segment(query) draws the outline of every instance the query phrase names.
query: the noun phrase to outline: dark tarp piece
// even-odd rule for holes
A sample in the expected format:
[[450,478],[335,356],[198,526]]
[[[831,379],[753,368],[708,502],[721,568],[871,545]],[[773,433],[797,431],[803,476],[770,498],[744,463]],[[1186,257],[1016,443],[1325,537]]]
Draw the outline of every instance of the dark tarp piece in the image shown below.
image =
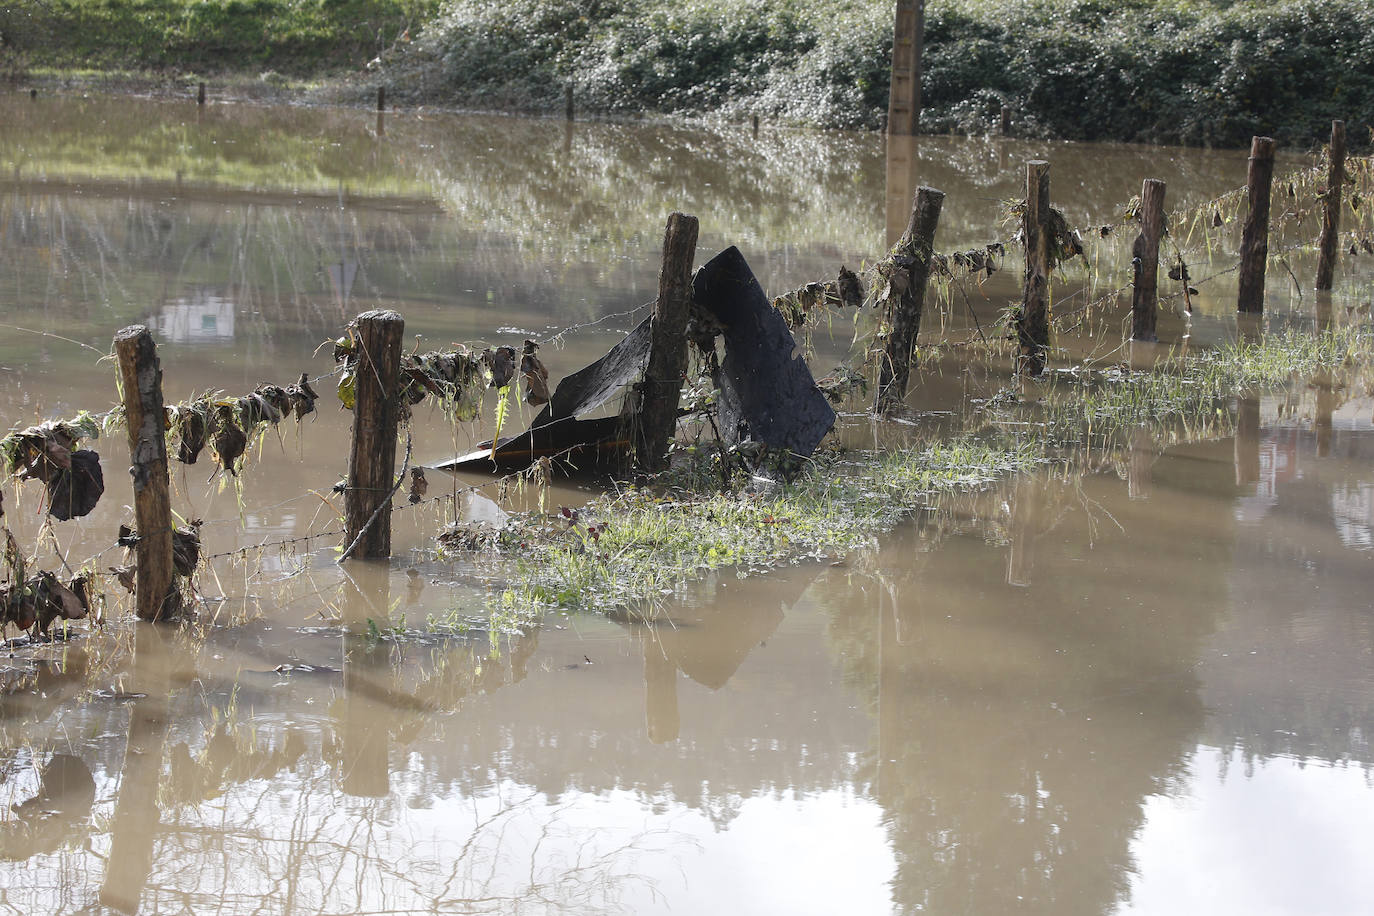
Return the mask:
[[694,301],[724,329],[725,355],[714,382],[720,391],[720,432],[729,446],[748,440],[763,442],[772,450],[786,450],[801,458],[809,457],[835,423],[836,415],[817,386],[782,315],[772,305],[738,249],[733,246],[720,253],[699,270],[694,281]]
[[531,424],[533,429],[554,420],[572,417],[580,417],[604,404],[640,374],[647,362],[651,337],[650,332],[652,321],[652,316],[646,318],[600,359],[562,379],[555,390],[549,403]]
[[497,468],[523,468],[542,457],[558,457],[568,465],[585,467],[622,452],[628,443],[619,417],[581,418],[604,404],[642,374],[648,358],[652,317],[648,317],[602,357],[560,381],[550,399],[525,432],[502,440],[493,449],[490,440],[473,452],[432,466],[440,470],[488,471]]
[[103,475],[98,454],[90,449],[72,451],[70,467],[61,469],[48,479],[49,514],[62,521],[89,514],[95,507],[104,491]]

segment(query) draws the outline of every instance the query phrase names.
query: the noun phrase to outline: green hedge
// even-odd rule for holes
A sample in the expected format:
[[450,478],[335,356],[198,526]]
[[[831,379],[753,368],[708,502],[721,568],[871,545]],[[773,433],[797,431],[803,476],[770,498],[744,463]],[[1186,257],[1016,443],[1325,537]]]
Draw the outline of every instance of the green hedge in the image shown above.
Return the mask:
[[[1364,141],[1374,113],[1374,8],[1364,0],[1274,0],[1268,3],[1215,0],[928,0],[926,17],[923,130],[989,130],[1007,103],[1024,130],[1049,137],[1243,145],[1253,133],[1270,133],[1286,144],[1309,144],[1324,137],[1334,116],[1350,121],[1350,136]],[[575,81],[582,106],[605,111],[648,111],[764,117],[820,126],[880,128],[885,118],[893,4],[849,0],[607,0],[582,4],[565,0],[451,0],[422,43],[422,53],[442,62],[441,82],[451,103],[554,110],[569,79]]]
[[[0,2],[0,53],[38,63],[109,67],[263,69],[303,75],[356,67],[385,48],[385,74],[396,101],[555,111],[572,80],[584,110],[761,116],[794,124],[877,129],[885,121],[893,2],[874,0],[46,0],[41,4]],[[1009,104],[1025,133],[1066,138],[1242,145],[1255,133],[1271,134],[1286,146],[1319,143],[1336,117],[1345,118],[1352,141],[1366,146],[1374,112],[1374,5],[1365,0],[927,0],[923,130],[986,131]],[[417,41],[396,41],[408,25]]]

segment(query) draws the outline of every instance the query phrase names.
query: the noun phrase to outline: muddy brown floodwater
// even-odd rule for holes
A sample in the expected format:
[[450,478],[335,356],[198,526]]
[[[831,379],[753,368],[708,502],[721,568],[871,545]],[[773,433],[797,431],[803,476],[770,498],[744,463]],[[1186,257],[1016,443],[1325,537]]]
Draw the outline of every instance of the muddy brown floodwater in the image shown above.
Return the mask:
[[[397,514],[391,563],[333,565],[349,424],[324,377],[319,415],[270,435],[250,457],[239,491],[201,463],[175,467],[175,511],[205,521],[200,623],[189,629],[132,625],[111,579],[106,625],[41,646],[19,643],[0,660],[0,907],[4,912],[881,914],[1350,913],[1374,911],[1370,734],[1374,733],[1374,404],[1364,391],[1292,385],[1245,400],[1219,433],[1141,441],[1115,460],[1084,459],[935,501],[908,524],[844,558],[749,576],[713,572],[671,599],[655,627],[557,613],[517,630],[489,632],[481,608],[502,582],[486,567],[434,556],[431,539],[453,517],[500,519],[493,487]],[[1113,221],[1146,176],[1167,180],[1170,207],[1196,206],[1243,183],[1246,153],[934,137],[886,150],[881,136],[596,124],[428,113],[373,114],[8,94],[0,112],[0,431],[115,403],[109,341],[120,327],[145,322],[158,338],[168,400],[330,373],[329,340],[360,310],[393,307],[406,318],[407,347],[536,339],[555,379],[590,360],[635,323],[654,294],[663,220],[675,208],[702,219],[700,262],[735,243],[771,293],[873,261],[901,230],[915,180],[948,194],[936,248],[974,247],[1005,236],[1000,202],[1019,196],[1026,159],[1053,161],[1052,197],[1076,226]],[[4,519],[40,565],[120,562],[112,532],[132,517],[123,432],[97,440],[109,489],[93,515],[42,531],[38,491],[6,486]],[[842,434],[857,442],[898,440],[911,425],[958,423],[964,406],[1009,384],[1005,365],[963,365],[955,349],[915,385],[905,423],[875,428],[852,417]],[[1320,301],[1271,269],[1270,328],[1368,322],[1374,258],[1343,262],[1334,299]],[[1201,285],[1192,318],[1161,316],[1161,339],[1207,346],[1235,334],[1233,277]],[[992,325],[1015,291],[1013,268],[925,322],[926,338],[962,339]],[[1111,299],[1062,336],[1059,363],[1119,346],[1125,305]],[[423,408],[413,425],[418,462],[465,452],[488,433],[481,422],[456,426]],[[1103,289],[1127,284],[1118,267],[1125,231],[1087,246]],[[817,373],[844,359],[852,326],[813,332]],[[585,502],[595,481],[556,484],[552,505]],[[1057,308],[1079,308],[1094,296],[1069,284]],[[429,628],[427,620],[470,617],[467,633]],[[1310,251],[1285,255],[1296,276],[1311,276]],[[432,479],[432,491],[485,483]],[[1224,251],[1196,277],[1232,263]]]

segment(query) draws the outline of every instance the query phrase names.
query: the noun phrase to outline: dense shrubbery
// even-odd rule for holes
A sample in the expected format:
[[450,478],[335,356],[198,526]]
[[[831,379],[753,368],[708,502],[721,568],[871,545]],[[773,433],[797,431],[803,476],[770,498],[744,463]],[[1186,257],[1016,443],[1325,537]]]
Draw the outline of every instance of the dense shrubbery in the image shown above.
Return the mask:
[[[1271,133],[1285,143],[1305,144],[1323,137],[1333,116],[1350,120],[1352,137],[1363,138],[1374,116],[1374,9],[1364,0],[1002,0],[928,0],[926,21],[924,129],[986,130],[1008,103],[1026,131],[1075,139],[1103,138],[1241,145],[1255,132]],[[790,122],[847,127],[880,127],[885,116],[891,35],[891,3],[860,0],[607,0],[582,4],[571,0],[452,0],[426,36],[427,53],[442,59],[445,91],[458,104],[496,104],[540,110],[558,106],[567,80],[575,81],[583,105],[605,111],[639,110],[736,115],[753,113]]]
[[991,119],[1005,100],[1044,133],[1071,139],[1105,138],[1231,145],[1246,143],[1251,135],[1264,132],[1292,145],[1312,142],[1327,135],[1331,118],[1348,119],[1353,137],[1366,138],[1374,113],[1374,8],[1362,0],[1262,0],[1258,2],[1171,2],[1148,0],[1021,0],[992,16],[992,4],[935,7],[927,28],[927,124],[932,128],[972,128]]
[[[891,0],[47,0],[42,4],[0,5],[2,47],[56,63],[94,62],[106,66],[263,68],[300,73],[358,64],[387,46],[383,76],[396,100],[550,111],[562,104],[564,85],[574,81],[583,110],[760,116],[791,123],[846,127],[880,127],[885,119],[893,8]],[[927,0],[924,129],[978,131],[991,127],[1004,103],[1013,107],[1022,132],[1070,138],[1244,144],[1253,133],[1267,133],[1292,146],[1324,138],[1332,117],[1346,118],[1355,142],[1366,140],[1374,114],[1374,6],[1366,0]],[[413,44],[395,40],[407,23],[418,38]]]

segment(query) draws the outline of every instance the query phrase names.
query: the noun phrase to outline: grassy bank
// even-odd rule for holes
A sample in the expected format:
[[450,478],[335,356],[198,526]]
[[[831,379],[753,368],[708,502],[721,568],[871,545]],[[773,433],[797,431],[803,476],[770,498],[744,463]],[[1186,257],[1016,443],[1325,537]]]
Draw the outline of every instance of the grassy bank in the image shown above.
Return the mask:
[[[575,83],[581,110],[608,113],[650,112],[766,119],[810,126],[880,128],[886,116],[892,21],[890,0],[287,0],[48,0],[0,6],[0,70],[19,78],[36,66],[281,74],[298,78],[353,73],[369,92],[384,81],[397,102],[551,112],[561,107],[566,83]],[[1285,145],[1310,146],[1325,137],[1331,118],[1346,118],[1354,142],[1366,145],[1374,114],[1374,9],[1363,0],[927,0],[923,130],[977,132],[991,128],[1005,103],[1014,110],[1019,133],[1063,138],[1243,145],[1254,133],[1269,133]]]
[[171,70],[260,75],[264,70],[299,78],[361,68],[369,59],[404,40],[407,29],[417,29],[438,10],[438,0],[42,0],[0,3],[0,72],[21,79],[30,68],[48,67],[108,70]]

